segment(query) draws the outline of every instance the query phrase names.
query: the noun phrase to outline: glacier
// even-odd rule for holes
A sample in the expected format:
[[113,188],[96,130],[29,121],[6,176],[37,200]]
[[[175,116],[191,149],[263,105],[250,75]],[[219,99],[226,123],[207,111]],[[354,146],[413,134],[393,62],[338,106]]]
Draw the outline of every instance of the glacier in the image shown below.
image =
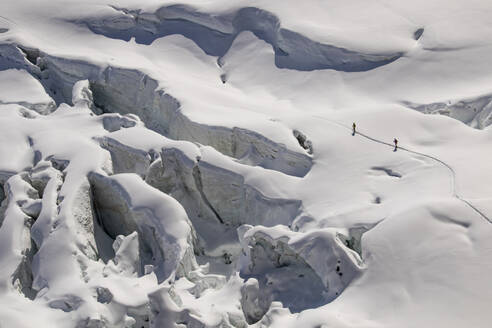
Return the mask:
[[288,328],[490,327],[492,287],[487,275],[492,268],[492,176],[490,168],[492,133],[492,48],[490,44],[492,6],[485,1],[344,1],[215,1],[121,0],[65,1],[4,0],[0,8],[0,327],[113,328],[182,328],[187,327]]

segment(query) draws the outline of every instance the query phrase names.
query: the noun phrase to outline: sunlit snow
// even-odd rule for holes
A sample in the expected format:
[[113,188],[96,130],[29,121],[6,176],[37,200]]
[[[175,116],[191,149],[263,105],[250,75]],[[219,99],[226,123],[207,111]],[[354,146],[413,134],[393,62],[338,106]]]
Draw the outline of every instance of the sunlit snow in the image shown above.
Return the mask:
[[0,10],[0,327],[59,328],[143,328],[192,327],[353,328],[490,327],[492,296],[492,167],[492,4],[484,0],[277,1],[59,0],[2,0]]

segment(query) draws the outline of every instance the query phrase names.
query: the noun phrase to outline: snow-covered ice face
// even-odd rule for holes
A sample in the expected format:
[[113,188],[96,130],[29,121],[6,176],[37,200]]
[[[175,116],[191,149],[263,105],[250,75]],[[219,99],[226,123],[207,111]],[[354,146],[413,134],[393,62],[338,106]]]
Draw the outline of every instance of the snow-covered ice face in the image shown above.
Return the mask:
[[484,1],[388,1],[365,3],[358,1],[188,1],[59,1],[5,1],[0,4],[0,305],[0,325],[16,327],[412,327],[488,327],[492,289],[488,279],[492,226],[490,155],[492,113],[490,45],[492,5]]

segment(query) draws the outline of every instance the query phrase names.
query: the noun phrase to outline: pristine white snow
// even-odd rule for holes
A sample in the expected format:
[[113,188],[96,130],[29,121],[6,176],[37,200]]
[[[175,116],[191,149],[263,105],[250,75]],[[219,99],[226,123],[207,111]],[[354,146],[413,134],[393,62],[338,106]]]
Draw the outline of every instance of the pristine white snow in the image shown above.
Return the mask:
[[[492,83],[491,4],[483,0],[419,1],[284,1],[166,1],[162,0],[22,1],[3,0],[0,10],[0,327],[276,327],[390,328],[395,327],[490,327],[492,287],[488,274],[492,269],[492,179],[490,147],[492,143]],[[398,139],[399,150],[393,152],[393,137]],[[357,123],[357,133],[352,136],[352,121]]]
[[[49,108],[55,105],[53,101],[45,92],[42,86],[38,81],[25,71],[23,70],[10,69],[8,70],[1,71],[0,76],[1,83],[0,92],[0,98],[3,104],[14,103],[19,103],[26,107],[32,107],[41,109],[43,105]],[[22,93],[18,92],[22,89]]]

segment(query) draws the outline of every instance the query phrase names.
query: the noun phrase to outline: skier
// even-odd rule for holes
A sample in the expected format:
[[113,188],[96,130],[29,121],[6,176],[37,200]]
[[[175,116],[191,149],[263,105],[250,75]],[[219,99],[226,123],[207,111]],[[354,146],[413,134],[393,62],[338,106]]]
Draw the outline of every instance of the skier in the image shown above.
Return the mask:
[[352,125],[353,131],[352,135],[354,136],[356,132],[356,124],[354,121]]
[[398,141],[395,137],[394,139],[394,143],[395,147],[394,150],[396,153],[398,145]]

